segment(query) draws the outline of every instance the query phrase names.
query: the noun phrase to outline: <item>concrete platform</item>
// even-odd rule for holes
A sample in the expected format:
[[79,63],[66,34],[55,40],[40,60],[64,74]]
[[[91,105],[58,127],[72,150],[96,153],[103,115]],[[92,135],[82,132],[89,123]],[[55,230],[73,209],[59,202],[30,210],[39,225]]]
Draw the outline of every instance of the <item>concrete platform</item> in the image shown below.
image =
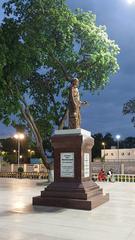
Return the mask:
[[135,240],[135,183],[99,183],[104,190],[105,193],[110,192],[110,201],[98,207],[92,211],[75,210],[50,207],[32,207],[32,197],[38,195],[43,188],[43,186],[36,185],[37,181],[17,179],[0,179],[0,240],[6,240],[10,239],[15,240],[66,240],[98,240],[102,239],[107,240]]

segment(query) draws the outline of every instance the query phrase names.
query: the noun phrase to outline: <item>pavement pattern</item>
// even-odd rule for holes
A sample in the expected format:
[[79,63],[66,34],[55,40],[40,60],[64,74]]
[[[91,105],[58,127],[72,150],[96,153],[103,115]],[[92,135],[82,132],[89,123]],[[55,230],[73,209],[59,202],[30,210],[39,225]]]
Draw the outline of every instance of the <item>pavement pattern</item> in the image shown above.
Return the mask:
[[35,196],[40,195],[40,191],[44,189],[43,182],[37,180],[15,179],[6,179],[0,178],[0,240],[73,240],[101,240],[99,239],[108,240],[135,240],[135,183],[117,183],[119,182],[111,183],[97,183],[104,189],[104,193],[109,192],[110,196],[110,201],[102,205],[91,211],[87,211],[49,207],[32,207],[32,197]]

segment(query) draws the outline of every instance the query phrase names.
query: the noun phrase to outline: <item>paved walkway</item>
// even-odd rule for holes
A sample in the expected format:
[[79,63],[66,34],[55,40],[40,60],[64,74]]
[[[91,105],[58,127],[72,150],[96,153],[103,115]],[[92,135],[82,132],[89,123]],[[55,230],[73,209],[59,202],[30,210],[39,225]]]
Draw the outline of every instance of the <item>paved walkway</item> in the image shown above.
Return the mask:
[[0,179],[0,240],[69,240],[67,239],[77,240],[135,240],[135,183],[99,183],[104,188],[104,192],[110,192],[110,201],[99,207],[91,211],[87,211],[55,208],[51,207],[32,207],[31,202],[32,197],[40,194],[40,191],[43,190],[43,186],[34,184],[38,181],[24,180]]

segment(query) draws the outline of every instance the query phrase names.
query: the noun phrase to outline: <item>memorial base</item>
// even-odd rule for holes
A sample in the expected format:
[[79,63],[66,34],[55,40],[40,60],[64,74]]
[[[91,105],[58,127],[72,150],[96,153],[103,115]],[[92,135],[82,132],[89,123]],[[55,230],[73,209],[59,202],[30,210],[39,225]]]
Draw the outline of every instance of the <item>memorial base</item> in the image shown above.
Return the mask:
[[94,144],[94,140],[91,136],[90,132],[88,132],[82,129],[73,129],[69,130],[61,130],[56,132],[52,139],[52,144],[54,148],[54,182],[47,186],[44,191],[41,192],[41,196],[35,197],[33,199],[33,205],[51,206],[69,208],[87,210],[91,210],[96,207],[104,203],[109,200],[109,194],[104,195],[102,190],[96,183],[91,180],[91,170],[90,166],[91,158],[91,150]]
[[79,184],[77,183],[56,183],[55,182],[50,184],[45,190],[41,192],[41,196],[35,197],[33,199],[33,205],[51,206],[67,208],[78,209],[87,210],[91,210],[96,207],[108,201],[109,199],[109,194],[103,195],[103,192],[101,188],[95,183],[91,181],[89,182],[84,182]]

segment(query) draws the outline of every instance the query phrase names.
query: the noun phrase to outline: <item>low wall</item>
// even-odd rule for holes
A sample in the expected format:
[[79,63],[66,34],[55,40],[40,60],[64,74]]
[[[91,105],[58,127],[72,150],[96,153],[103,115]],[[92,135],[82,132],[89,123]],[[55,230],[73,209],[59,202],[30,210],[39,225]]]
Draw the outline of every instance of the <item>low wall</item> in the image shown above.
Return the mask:
[[[125,161],[127,162],[121,161],[122,162],[115,161],[111,161],[109,162],[105,162],[104,164],[100,162],[92,162],[91,165],[91,172],[94,173],[98,173],[102,167],[103,169],[104,167],[105,172],[108,172],[109,169],[112,169],[114,174],[135,174],[135,161]],[[24,171],[24,173],[47,173],[47,170],[43,164],[20,164],[19,166],[23,167]],[[18,165],[16,164],[10,164],[2,166],[1,165],[1,169],[0,173],[17,173],[18,169]]]
[[122,162],[116,161],[112,161],[103,163],[99,162],[92,162],[91,165],[91,169],[92,173],[98,173],[102,167],[103,169],[104,167],[105,172],[108,172],[109,169],[112,169],[113,173],[118,174],[135,174],[135,161],[120,161]]
[[[41,173],[46,173],[47,171],[47,170],[43,164],[19,164],[19,167],[22,167],[24,171],[24,173],[31,173],[35,172],[39,173],[43,172]],[[7,173],[9,172],[14,173],[18,172],[18,164],[14,164],[2,163],[1,165],[0,172]]]

